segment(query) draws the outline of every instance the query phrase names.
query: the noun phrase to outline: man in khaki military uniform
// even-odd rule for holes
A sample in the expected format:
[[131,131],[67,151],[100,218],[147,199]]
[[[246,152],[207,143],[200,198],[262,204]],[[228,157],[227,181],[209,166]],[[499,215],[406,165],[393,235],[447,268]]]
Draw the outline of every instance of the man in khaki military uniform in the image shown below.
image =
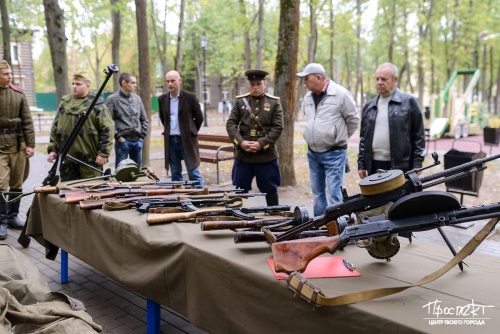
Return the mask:
[[[113,146],[114,126],[113,121],[104,100],[100,96],[94,107],[68,152],[69,155],[93,167],[91,168],[67,158],[63,161],[60,167],[60,175],[61,181],[83,179],[100,176],[103,166],[107,162]],[[72,84],[73,94],[64,96],[61,101],[51,128],[50,141],[48,148],[48,161],[53,162],[57,157],[59,151],[75,127],[79,119],[87,110],[96,96],[89,93],[90,85],[90,78],[87,72],[79,72],[74,74]]]
[[[10,65],[4,60],[0,60],[0,192],[22,193],[22,185],[27,176],[29,169],[28,159],[34,155],[35,140],[34,127],[28,103],[26,97],[18,87],[12,85],[12,71]],[[7,227],[14,229],[22,229],[24,224],[20,222],[17,216],[19,212],[20,200],[11,203],[7,205],[3,196],[0,196],[0,240],[7,239]],[[16,194],[7,196],[10,201],[19,195]]]
[[251,186],[254,176],[260,191],[266,193],[266,199],[267,205],[279,205],[278,188],[281,183],[281,176],[278,163],[278,156],[276,144],[283,130],[283,114],[278,97],[265,93],[267,85],[265,78],[269,73],[261,70],[250,70],[245,72],[249,83],[249,93],[238,96],[226,124],[227,131],[236,148],[235,159],[232,174],[233,185],[247,192],[251,190]]

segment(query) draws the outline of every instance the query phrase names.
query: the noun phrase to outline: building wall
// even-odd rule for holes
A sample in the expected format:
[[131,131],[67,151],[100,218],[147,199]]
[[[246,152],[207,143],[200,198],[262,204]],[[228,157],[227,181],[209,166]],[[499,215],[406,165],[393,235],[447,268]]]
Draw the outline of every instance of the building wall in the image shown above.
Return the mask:
[[[11,47],[11,52],[12,62],[11,66],[13,74],[13,83],[21,88],[24,92],[30,106],[36,106],[35,93],[34,71],[33,64],[32,49],[31,40],[25,41],[25,37],[23,37],[23,41],[19,41],[16,36],[12,36]],[[2,60],[3,58],[3,46],[0,45],[0,54]],[[17,51],[17,60],[16,58],[15,51]]]

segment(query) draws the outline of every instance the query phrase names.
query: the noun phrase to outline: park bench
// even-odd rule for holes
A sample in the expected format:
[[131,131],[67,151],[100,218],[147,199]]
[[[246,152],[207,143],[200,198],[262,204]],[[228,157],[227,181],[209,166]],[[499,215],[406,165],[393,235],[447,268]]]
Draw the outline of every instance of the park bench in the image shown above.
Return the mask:
[[198,144],[200,151],[200,158],[201,162],[212,163],[217,165],[217,184],[219,184],[219,162],[223,161],[232,160],[234,159],[234,146],[230,138],[226,135],[218,135],[202,134],[198,134]]

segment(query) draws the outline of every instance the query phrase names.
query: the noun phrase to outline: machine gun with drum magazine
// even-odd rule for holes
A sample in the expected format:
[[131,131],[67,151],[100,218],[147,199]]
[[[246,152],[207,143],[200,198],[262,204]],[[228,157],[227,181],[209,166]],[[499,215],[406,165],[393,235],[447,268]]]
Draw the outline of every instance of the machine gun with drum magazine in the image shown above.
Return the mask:
[[[492,218],[497,219],[485,229],[483,237],[478,238],[479,243],[493,230],[500,216],[500,202],[470,207],[465,207],[460,204],[456,197],[449,193],[438,191],[427,191],[408,195],[395,202],[388,211],[387,216],[381,215],[372,217],[362,218],[360,224],[350,226],[343,224],[339,225],[339,235],[328,237],[320,237],[272,243],[272,249],[276,271],[290,273],[295,271],[303,272],[311,260],[324,253],[333,253],[346,244],[353,242],[364,248],[365,242],[381,236],[387,236],[400,232],[426,231],[443,226],[448,226],[466,222]],[[410,213],[415,206],[420,207],[418,216]],[[360,240],[364,243],[359,244]]]
[[[493,155],[482,159],[478,159],[440,172],[423,177],[417,175],[422,171],[440,164],[437,153],[432,153],[434,164],[410,171],[404,174],[399,170],[382,171],[378,173],[371,175],[360,181],[361,194],[349,196],[343,188],[344,202],[331,205],[326,208],[325,213],[287,231],[276,237],[263,226],[263,232],[267,234],[268,239],[271,243],[289,240],[296,238],[300,233],[311,229],[318,228],[329,223],[334,222],[341,216],[364,211],[395,201],[405,196],[413,193],[420,192],[427,188],[473,174],[481,171],[487,168],[484,163],[500,158],[500,154]],[[451,250],[455,253],[451,245],[443,233],[441,233]]]

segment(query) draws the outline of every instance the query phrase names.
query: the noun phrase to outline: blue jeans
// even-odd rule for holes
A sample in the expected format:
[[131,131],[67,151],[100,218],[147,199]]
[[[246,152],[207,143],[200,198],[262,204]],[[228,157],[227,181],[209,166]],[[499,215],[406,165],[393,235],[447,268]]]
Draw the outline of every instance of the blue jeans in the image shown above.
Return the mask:
[[[342,202],[342,193],[341,189],[343,185],[347,150],[343,149],[329,151],[322,153],[315,153],[309,149],[307,154],[310,172],[310,181],[313,194],[313,199],[314,217],[324,214],[327,206],[333,204]],[[327,198],[326,189],[328,185],[329,196]]]
[[182,159],[184,161],[188,175],[190,181],[194,181],[198,180],[200,188],[203,188],[204,186],[202,178],[198,168],[190,169],[185,154],[182,144],[182,141],[180,137],[173,137],[171,136],[169,140],[169,162],[172,174],[171,181],[184,181],[182,174]]
[[128,156],[137,164],[139,168],[141,168],[142,162],[142,154],[143,142],[142,140],[130,141],[126,140],[121,143],[115,140],[115,169],[121,161],[128,158]]

